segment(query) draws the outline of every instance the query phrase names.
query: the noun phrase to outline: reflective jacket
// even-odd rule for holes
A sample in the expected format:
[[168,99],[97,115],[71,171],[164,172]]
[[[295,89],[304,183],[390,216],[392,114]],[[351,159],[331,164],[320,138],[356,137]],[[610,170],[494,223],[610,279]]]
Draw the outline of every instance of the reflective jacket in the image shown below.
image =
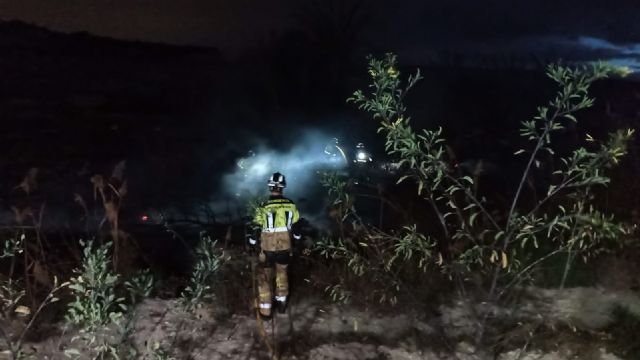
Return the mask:
[[289,199],[282,196],[271,196],[263,206],[256,209],[256,213],[254,218],[254,222],[261,227],[262,232],[290,232],[292,225],[299,220],[299,213],[295,204]]

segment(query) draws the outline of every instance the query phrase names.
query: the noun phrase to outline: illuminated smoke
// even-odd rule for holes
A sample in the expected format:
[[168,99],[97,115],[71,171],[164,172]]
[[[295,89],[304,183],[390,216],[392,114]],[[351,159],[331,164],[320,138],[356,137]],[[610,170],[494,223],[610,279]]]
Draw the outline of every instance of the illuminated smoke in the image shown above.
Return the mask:
[[339,170],[346,168],[346,162],[338,156],[332,156],[324,152],[327,145],[332,143],[333,136],[314,130],[308,130],[301,135],[297,141],[284,150],[276,150],[264,145],[253,149],[248,149],[247,156],[237,159],[234,171],[225,175],[223,181],[226,198],[232,197],[242,202],[252,196],[268,194],[267,181],[271,174],[275,172],[280,172],[286,176],[287,185],[284,195],[294,200],[313,197],[314,192],[319,191],[319,173],[330,169]]

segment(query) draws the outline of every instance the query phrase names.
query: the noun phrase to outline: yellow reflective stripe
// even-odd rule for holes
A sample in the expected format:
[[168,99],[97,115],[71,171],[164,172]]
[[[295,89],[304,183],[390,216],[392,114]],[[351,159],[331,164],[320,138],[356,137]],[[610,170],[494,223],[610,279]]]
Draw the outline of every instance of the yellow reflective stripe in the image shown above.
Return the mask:
[[292,201],[288,199],[284,199],[284,198],[282,199],[272,199],[267,201],[267,204],[272,203],[292,203]]

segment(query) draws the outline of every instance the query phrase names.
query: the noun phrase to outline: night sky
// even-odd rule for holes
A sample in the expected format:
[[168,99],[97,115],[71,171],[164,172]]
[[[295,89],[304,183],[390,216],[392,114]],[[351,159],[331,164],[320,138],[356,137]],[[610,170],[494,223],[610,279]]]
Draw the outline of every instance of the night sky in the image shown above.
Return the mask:
[[[614,43],[634,43],[640,41],[640,22],[636,20],[640,9],[639,1],[561,0],[502,0],[394,1],[370,0],[362,2],[362,11],[367,21],[365,40],[419,57],[425,47],[470,48],[474,51],[498,51],[503,47],[512,52],[523,47],[528,50],[551,45],[563,48],[577,36],[586,36]],[[286,0],[255,1],[251,0],[60,0],[53,1],[32,0],[0,0],[0,19],[18,19],[66,32],[84,31],[110,37],[179,44],[191,44],[218,47],[230,55],[262,44],[271,32],[295,25],[301,21],[300,12],[314,1]],[[352,1],[331,1],[315,1],[324,4],[354,3]],[[570,46],[570,52],[577,51]]]
[[[539,101],[535,94],[544,92],[519,77],[526,72],[496,76],[475,69],[519,69],[561,59],[573,61],[608,60],[640,71],[640,1],[564,0],[443,0],[439,1],[331,0],[0,0],[0,20],[18,20],[60,32],[83,32],[118,39],[209,47],[190,52],[182,48],[112,42],[88,36],[69,36],[35,31],[29,26],[6,26],[5,110],[20,119],[30,119],[36,124],[47,124],[40,130],[44,145],[32,157],[54,153],[46,150],[64,144],[69,158],[105,163],[131,157],[141,173],[161,174],[173,188],[190,190],[197,199],[211,192],[227,169],[236,170],[235,157],[246,155],[248,150],[264,145],[276,159],[285,147],[306,154],[308,148],[290,140],[296,137],[322,139],[313,148],[322,148],[325,140],[336,136],[351,142],[375,143],[375,123],[352,130],[361,120],[343,100],[362,85],[366,53],[396,52],[403,67],[431,69],[430,78],[416,90],[414,113],[427,126],[446,124],[452,137],[459,135],[458,144],[469,145],[469,136],[479,140],[466,148],[468,155],[488,145],[466,128],[488,124],[494,128],[514,129],[513,120],[528,117]],[[47,132],[82,125],[87,137],[50,137]],[[169,200],[163,188],[149,189],[144,183],[138,189],[139,198]],[[220,150],[221,123],[229,123],[237,141]],[[462,62],[446,63],[448,54],[461,55]],[[359,4],[351,22],[343,21],[355,4]],[[286,155],[292,164],[302,163],[299,157]],[[15,149],[29,149],[33,144],[17,144]],[[176,190],[173,197],[181,200],[185,195]],[[529,74],[529,79],[545,78],[540,74]],[[26,121],[21,131],[31,134]],[[31,166],[31,158],[25,158],[23,166]],[[438,71],[443,62],[449,72]],[[509,63],[511,57],[525,59]],[[344,24],[354,25],[342,32]],[[520,83],[520,91],[510,91]],[[300,137],[289,126],[305,135]]]

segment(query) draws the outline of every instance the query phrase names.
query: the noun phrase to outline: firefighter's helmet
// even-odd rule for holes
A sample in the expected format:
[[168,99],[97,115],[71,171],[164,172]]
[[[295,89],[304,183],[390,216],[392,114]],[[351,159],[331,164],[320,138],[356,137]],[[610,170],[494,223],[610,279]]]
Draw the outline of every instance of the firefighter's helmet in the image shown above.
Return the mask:
[[268,182],[269,189],[270,188],[277,188],[281,189],[286,187],[286,179],[284,175],[278,172],[274,173],[273,173]]

